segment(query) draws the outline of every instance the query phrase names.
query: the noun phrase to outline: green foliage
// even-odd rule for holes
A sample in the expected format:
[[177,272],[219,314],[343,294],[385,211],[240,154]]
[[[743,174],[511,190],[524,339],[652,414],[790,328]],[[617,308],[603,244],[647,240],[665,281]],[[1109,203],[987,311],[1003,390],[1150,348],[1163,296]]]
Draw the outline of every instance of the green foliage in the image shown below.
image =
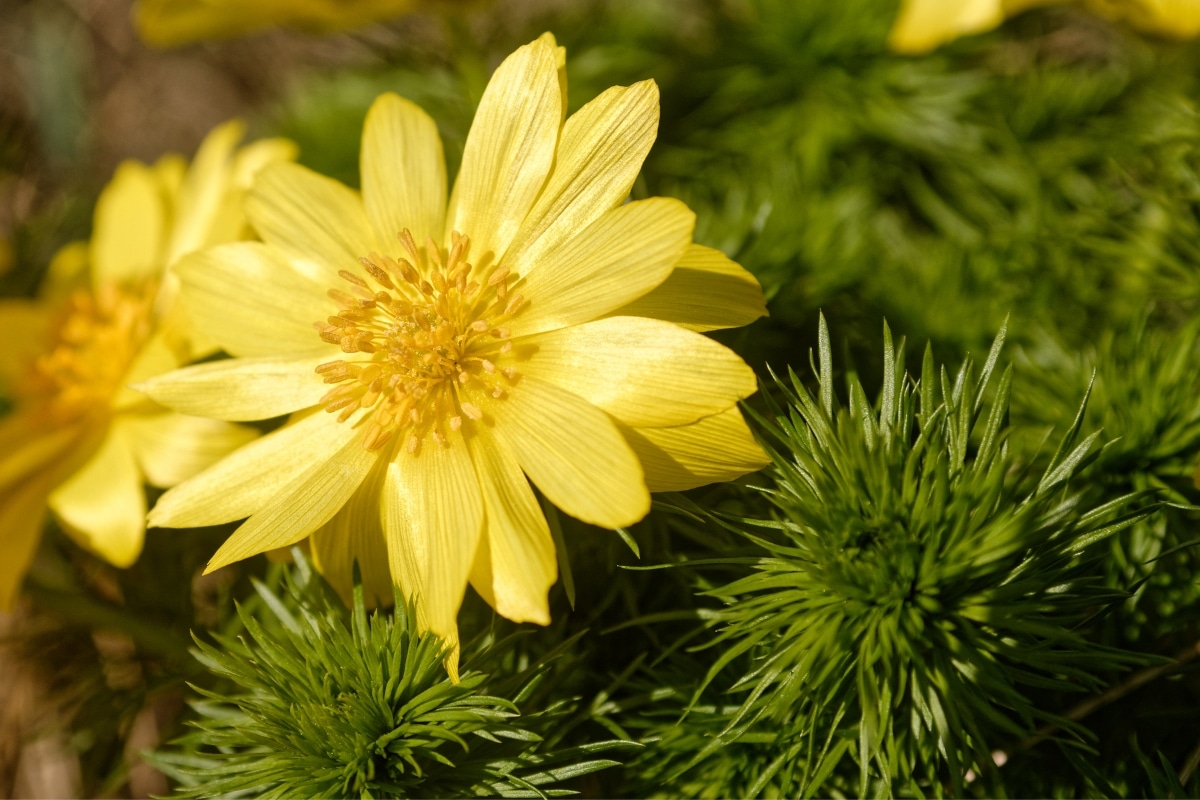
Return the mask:
[[[401,600],[394,614],[366,613],[361,585],[357,585],[350,617],[301,557],[282,599],[260,583],[255,586],[276,624],[269,630],[253,615],[241,613],[248,637],[216,636],[214,645],[197,638],[197,657],[210,671],[239,687],[229,692],[199,690],[197,730],[177,742],[181,749],[157,753],[153,761],[180,783],[179,797],[246,795],[266,797],[312,796],[409,797],[505,796],[510,797],[564,796],[575,792],[549,787],[620,763],[595,755],[638,747],[629,741],[603,741],[575,747],[556,747],[574,705],[563,698],[533,713],[521,714],[519,707],[528,703],[570,646],[570,640],[521,671],[503,678],[468,670],[456,684],[449,679],[442,663],[446,645],[436,636],[416,632],[414,611]],[[481,643],[472,659],[485,663],[501,656],[512,640]]]
[[[1147,518],[1153,506],[1152,492],[1132,492],[1103,503],[1092,503],[1077,477],[1106,452],[1098,433],[1080,434],[1087,397],[1050,458],[1039,467],[1010,450],[1006,428],[1013,372],[996,375],[1003,331],[978,375],[970,359],[952,376],[926,351],[919,380],[910,378],[885,326],[883,387],[877,402],[870,405],[857,377],[850,376],[845,407],[834,396],[831,345],[822,319],[815,396],[794,376],[777,385],[787,407],[772,402],[773,420],[763,422],[776,442],[770,487],[762,489],[775,510],[771,518],[727,520],[759,546],[757,559],[712,560],[713,565],[738,566],[741,577],[703,592],[724,604],[708,616],[710,663],[679,728],[688,733],[662,732],[647,760],[664,757],[664,742],[678,759],[671,778],[727,758],[726,748],[761,740],[771,763],[757,767],[754,786],[724,785],[715,794],[757,793],[782,778],[781,793],[828,794],[827,775],[846,781],[845,756],[858,763],[855,793],[962,794],[964,774],[973,769],[995,781],[991,752],[1030,735],[1039,723],[1054,722],[1078,738],[1083,730],[1039,704],[1045,692],[1095,691],[1138,658],[1088,640],[1085,634],[1093,613],[1122,601],[1124,593],[1104,585],[1102,542]],[[696,724],[690,720],[720,678],[730,675],[721,694],[744,697],[734,710],[703,709]]]

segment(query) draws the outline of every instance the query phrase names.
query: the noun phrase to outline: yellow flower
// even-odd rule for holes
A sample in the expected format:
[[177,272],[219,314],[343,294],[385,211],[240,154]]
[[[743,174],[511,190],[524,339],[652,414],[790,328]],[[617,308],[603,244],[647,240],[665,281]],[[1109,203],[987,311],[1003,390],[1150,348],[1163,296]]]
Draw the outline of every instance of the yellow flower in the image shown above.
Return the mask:
[[[925,53],[956,38],[993,29],[1005,19],[1029,8],[1063,2],[1067,0],[904,0],[890,34],[889,45],[896,52],[915,54]],[[1136,28],[1148,33],[1179,38],[1189,38],[1200,34],[1200,0],[1081,0],[1082,4],[1092,12],[1110,19],[1126,21]]]
[[998,26],[1004,19],[1032,7],[1051,4],[1063,0],[904,0],[889,36],[889,45],[893,51],[909,54],[925,53],[959,37],[988,31]]
[[1085,5],[1097,13],[1113,18],[1128,21],[1133,27],[1148,33],[1182,39],[1200,35],[1200,0],[1085,0]]
[[410,12],[416,4],[416,0],[139,0],[134,9],[135,24],[141,38],[148,43],[160,47],[173,47],[205,39],[236,37],[277,25],[289,25],[312,31],[337,31],[357,27]]
[[203,246],[239,239],[246,231],[241,202],[254,171],[269,161],[293,157],[291,143],[264,140],[234,152],[242,127],[234,122],[217,128],[203,143],[190,170],[182,159],[167,156],[152,167],[130,161],[121,165],[97,202],[92,241],[66,246],[54,260],[42,301],[0,300],[0,326],[8,335],[0,354],[0,384],[16,403],[12,412],[0,419],[0,611],[11,608],[38,540],[48,505],[65,530],[81,544],[121,568],[132,564],[140,554],[144,538],[146,505],[143,482],[166,488],[193,475],[256,435],[250,428],[171,412],[125,386],[181,366],[194,352],[212,350],[189,335],[187,322],[172,299],[178,291],[163,269],[180,256]]
[[235,359],[196,366],[146,382],[138,387],[169,407],[230,421],[293,414],[288,424],[164,495],[150,515],[154,525],[192,527],[249,518],[214,555],[209,570],[309,537],[317,567],[345,594],[354,558],[360,562],[369,594],[390,599],[393,577],[417,605],[420,624],[451,642],[448,670],[457,675],[457,613],[468,582],[502,615],[516,621],[549,622],[547,591],[557,578],[554,543],[529,481],[550,501],[579,520],[610,528],[631,525],[649,512],[649,491],[678,490],[739,476],[766,463],[735,404],[757,388],[753,372],[731,351],[694,331],[742,325],[766,313],[755,278],[718,252],[691,244],[694,215],[676,199],[625,200],[658,129],[658,93],[653,81],[610,89],[564,121],[564,52],[549,34],[515,52],[497,69],[482,97],[449,203],[441,143],[434,122],[416,105],[389,93],[377,99],[366,118],[362,149],[362,194],[295,165],[272,165],[258,177],[247,210],[266,244],[232,244],[193,256],[178,265],[187,309]]

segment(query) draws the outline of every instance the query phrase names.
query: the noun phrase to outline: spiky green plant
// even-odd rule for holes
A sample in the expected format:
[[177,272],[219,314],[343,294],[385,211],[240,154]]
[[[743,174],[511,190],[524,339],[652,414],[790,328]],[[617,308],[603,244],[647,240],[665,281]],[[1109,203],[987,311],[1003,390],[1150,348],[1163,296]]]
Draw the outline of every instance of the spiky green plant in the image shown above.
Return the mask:
[[[230,691],[198,690],[196,731],[154,756],[154,763],[179,782],[179,797],[247,795],[259,797],[358,797],[562,796],[576,793],[559,784],[620,763],[596,755],[638,748],[633,742],[608,740],[571,747],[558,745],[575,706],[568,697],[526,714],[520,713],[572,645],[569,639],[533,664],[501,676],[468,669],[458,684],[450,681],[442,664],[445,644],[435,635],[417,633],[413,609],[400,600],[394,613],[366,612],[361,584],[356,586],[350,617],[300,556],[283,598],[256,582],[256,588],[275,622],[271,631],[256,617],[242,613],[246,637],[216,636],[213,644],[197,638],[196,656],[211,672],[238,687]],[[511,638],[468,646],[468,664],[501,658],[514,645]]]
[[[752,789],[813,796],[850,785],[857,794],[963,794],[971,770],[983,786],[998,779],[991,754],[1030,735],[1039,723],[1054,722],[1076,739],[1084,730],[1041,704],[1048,696],[1099,688],[1137,657],[1090,642],[1085,635],[1090,615],[1123,599],[1124,593],[1105,585],[1100,543],[1147,517],[1154,501],[1150,493],[1131,493],[1094,505],[1075,479],[1105,451],[1098,432],[1080,436],[1086,399],[1043,469],[1009,450],[1006,427],[1013,372],[995,375],[1005,333],[1000,332],[979,375],[968,359],[952,378],[927,347],[919,381],[908,376],[885,325],[883,389],[873,406],[855,376],[849,378],[847,406],[835,399],[830,342],[822,318],[816,396],[794,376],[777,386],[787,406],[772,403],[772,420],[761,419],[775,441],[771,484],[761,490],[774,506],[773,518],[724,520],[759,546],[757,559],[713,559],[709,565],[740,568],[740,577],[704,592],[724,605],[708,614],[710,665],[677,727],[685,733],[656,731],[646,761],[675,757],[671,786],[686,786],[688,772],[728,758],[729,748],[756,741],[766,754]],[[742,698],[714,732],[712,706],[691,723],[691,713],[712,700],[719,681],[729,695]]]

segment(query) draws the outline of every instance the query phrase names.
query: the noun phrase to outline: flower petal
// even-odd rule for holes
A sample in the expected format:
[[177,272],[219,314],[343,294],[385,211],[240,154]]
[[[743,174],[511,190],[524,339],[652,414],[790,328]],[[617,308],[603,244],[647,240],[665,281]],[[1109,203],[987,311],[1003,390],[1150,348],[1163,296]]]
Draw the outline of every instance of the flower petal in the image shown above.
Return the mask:
[[209,242],[209,235],[215,222],[223,209],[223,202],[229,189],[232,155],[246,128],[239,120],[231,120],[214,128],[202,142],[180,187],[164,263],[169,265],[185,254],[196,250]]
[[45,430],[31,414],[20,412],[0,418],[0,489],[6,489],[25,480],[34,474],[50,471],[60,472],[60,480],[72,472],[88,459],[103,439],[104,430],[79,425],[65,426]]
[[682,202],[668,198],[652,198],[629,203],[606,213],[580,233],[545,251],[536,265],[515,284],[514,292],[522,295],[529,303],[509,324],[515,334],[520,335],[554,329],[595,319],[645,294],[665,280],[690,243],[695,216]]
[[151,527],[191,527],[222,524],[246,518],[262,510],[315,463],[328,459],[357,434],[349,424],[338,423],[336,415],[315,410],[305,415],[296,415],[285,426],[250,443],[162,495],[148,516]]
[[379,458],[373,470],[347,504],[325,525],[312,533],[311,542],[314,564],[349,606],[352,597],[353,587],[353,566],[356,560],[361,572],[366,604],[370,607],[390,605],[394,596],[393,581],[388,564],[388,551],[381,518],[381,496],[388,463],[385,459]]
[[1000,24],[1004,17],[1002,0],[904,0],[889,36],[889,46],[896,52],[908,54],[924,53],[958,37],[988,30]]
[[116,566],[124,568],[134,563],[142,549],[145,531],[146,502],[141,475],[123,425],[117,424],[111,427],[103,443],[93,457],[79,470],[50,494],[49,504],[65,530],[84,547],[95,552]]
[[330,457],[308,464],[309,468],[293,480],[262,510],[254,514],[235,531],[210,560],[205,570],[205,574],[232,563],[266,551],[294,544],[329,522],[354,495],[379,458],[378,453],[364,448],[357,437],[353,437]]
[[254,141],[237,150],[227,168],[228,174],[225,191],[216,214],[209,223],[203,246],[209,246],[252,238],[245,212],[245,200],[257,172],[270,163],[277,161],[295,161],[298,149],[295,143],[285,139],[275,138]]
[[315,371],[316,366],[336,358],[337,349],[330,346],[320,350],[273,357],[241,358],[205,363],[177,370],[137,384],[132,387],[159,403],[182,413],[230,421],[260,420],[282,415],[315,405],[328,388]]
[[325,319],[338,308],[325,294],[331,285],[323,284],[300,272],[275,249],[257,242],[243,242],[214,247],[185,257],[174,269],[181,279],[181,297],[191,322],[212,337],[221,348],[234,356],[265,356],[283,353],[310,352],[321,343],[312,324]]
[[[614,317],[516,339],[511,359],[521,374],[546,380],[580,397],[630,426],[678,426],[723,411],[758,389],[755,374],[732,350],[702,335],[664,321],[635,317]],[[525,361],[521,357],[529,350],[535,351]]]
[[483,506],[481,490],[468,448],[460,435],[450,435],[445,446],[428,442],[414,455],[401,451],[389,466],[384,489],[384,522],[391,570],[406,597],[414,599],[420,626],[442,637],[451,648],[445,664],[453,679],[457,681],[458,639],[456,617],[465,592],[483,526]]
[[287,162],[276,162],[265,167],[259,172],[246,202],[246,213],[263,240],[280,250],[293,261],[299,271],[332,287],[338,285],[338,270],[358,268],[358,259],[378,249],[374,234],[358,193],[338,182],[298,165]]
[[607,414],[575,395],[548,382],[532,376],[524,376],[505,399],[496,400],[480,392],[474,403],[485,410],[484,424],[490,415],[495,421],[494,433],[504,446],[515,455],[523,470],[550,501],[567,513],[585,522],[608,528],[624,527],[641,519],[649,510],[650,502],[640,463],[614,422]]
[[0,391],[11,391],[24,377],[34,358],[45,350],[54,316],[45,305],[21,299],[0,299],[0,329],[6,332],[4,346],[0,348]]
[[490,251],[499,262],[542,189],[552,166],[563,112],[555,48],[541,38],[514,51],[495,71],[482,97],[464,147],[462,163],[448,215],[445,241],[453,230],[470,236],[472,257],[478,262]]
[[477,549],[471,576],[471,584],[499,614],[515,622],[534,622],[543,626],[550,623],[548,591],[558,577],[555,547],[547,522],[535,496],[515,457],[499,441],[486,426],[476,425],[477,434],[467,440],[484,498],[485,527],[484,536]]
[[0,614],[13,611],[24,576],[35,553],[45,521],[47,499],[55,477],[48,473],[39,473],[23,483],[0,492],[0,530],[3,534],[0,538]]
[[118,166],[113,178],[98,198],[95,209],[91,253],[93,285],[98,286],[108,283],[127,283],[155,275],[161,271],[166,232],[166,210],[161,186],[152,169],[131,159]]
[[141,469],[149,484],[159,487],[170,487],[203,471],[231,452],[257,438],[259,431],[248,427],[210,419],[169,412],[159,414],[129,416],[122,421]]
[[742,326],[768,314],[760,284],[752,274],[717,250],[693,244],[684,253],[667,279],[648,293],[613,311],[608,316],[634,316],[661,319],[699,332]]
[[368,112],[364,126],[361,156],[361,169],[364,205],[381,243],[393,242],[402,229],[409,229],[418,243],[430,238],[439,239],[444,225],[447,181],[442,145],[435,122],[417,105],[392,93],[386,93],[376,99]]
[[645,471],[647,485],[650,491],[681,491],[712,483],[731,480],[766,466],[770,460],[752,435],[736,405],[726,411],[684,426],[649,428],[623,428],[626,437],[641,461]]
[[587,227],[604,213],[625,201],[656,136],[659,119],[659,92],[653,80],[647,80],[629,87],[611,87],[568,118],[563,129],[554,166],[546,185],[505,257],[507,266],[523,275],[540,260],[541,255]]

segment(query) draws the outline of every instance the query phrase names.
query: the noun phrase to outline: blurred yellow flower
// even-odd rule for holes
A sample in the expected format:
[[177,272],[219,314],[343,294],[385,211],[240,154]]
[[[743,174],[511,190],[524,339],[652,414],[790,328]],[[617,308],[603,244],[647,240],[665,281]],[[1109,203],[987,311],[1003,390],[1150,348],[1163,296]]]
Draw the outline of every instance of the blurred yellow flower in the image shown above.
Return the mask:
[[139,0],[134,7],[135,26],[142,39],[153,46],[173,47],[207,39],[236,37],[277,25],[288,25],[307,30],[326,32],[344,30],[408,13],[416,6],[416,0]]
[[[959,37],[994,29],[1005,19],[1033,7],[1062,3],[1069,0],[903,0],[889,38],[889,46],[896,52],[912,54],[925,53]],[[1185,39],[1200,34],[1200,0],[1080,0],[1081,4],[1096,13],[1111,19],[1122,20],[1145,32]]]
[[480,102],[449,203],[442,147],[434,122],[416,105],[390,93],[377,98],[365,121],[361,158],[362,194],[293,164],[272,165],[256,181],[247,212],[266,244],[233,244],[191,256],[178,266],[186,309],[235,359],[187,368],[140,384],[151,397],[180,411],[236,421],[294,414],[288,424],[165,494],[150,515],[155,526],[198,526],[249,518],[213,556],[209,569],[309,538],[317,567],[345,594],[357,558],[369,593],[390,600],[393,577],[417,605],[419,622],[452,644],[446,667],[457,676],[457,615],[468,581],[503,617],[548,624],[548,590],[557,578],[554,543],[530,481],[555,505],[581,520],[607,528],[631,525],[649,512],[649,491],[678,490],[745,475],[767,461],[735,405],[757,388],[754,374],[734,353],[696,331],[743,325],[766,313],[755,278],[716,251],[691,244],[694,214],[676,199],[625,200],[658,129],[658,91],[653,81],[609,89],[564,121],[565,53],[549,34],[515,52],[496,70]]
[[91,242],[67,245],[53,261],[41,301],[0,300],[0,327],[9,333],[0,355],[0,383],[15,403],[12,412],[0,419],[0,611],[11,608],[37,543],[47,508],[79,543],[121,568],[135,562],[143,546],[146,508],[143,482],[166,488],[194,474],[256,436],[251,428],[171,412],[125,386],[172,369],[213,348],[190,335],[187,320],[173,300],[178,291],[164,268],[195,248],[240,239],[247,231],[240,205],[254,171],[270,161],[294,158],[293,144],[267,139],[234,151],[243,129],[232,122],[215,129],[203,143],[190,169],[179,157],[165,157],[153,166],[125,161],[98,199]]

